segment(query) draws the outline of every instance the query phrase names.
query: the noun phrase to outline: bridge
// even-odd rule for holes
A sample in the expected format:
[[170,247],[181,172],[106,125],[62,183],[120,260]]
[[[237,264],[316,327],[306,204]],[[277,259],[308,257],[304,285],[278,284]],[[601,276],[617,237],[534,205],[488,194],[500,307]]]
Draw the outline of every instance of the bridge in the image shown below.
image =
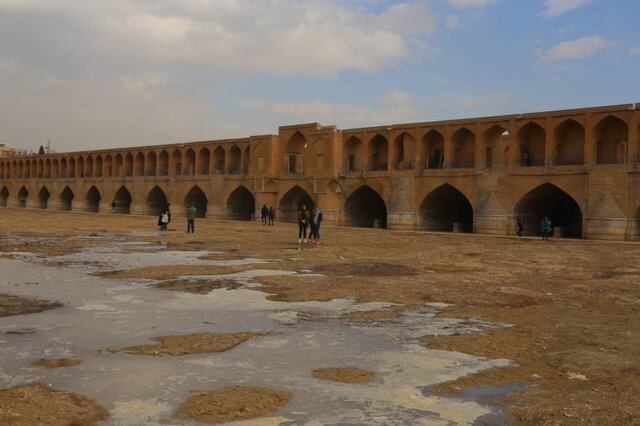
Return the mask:
[[314,123],[279,127],[278,135],[260,135],[243,138],[17,157],[0,157],[0,207],[27,208],[110,213],[113,201],[119,214],[157,214],[169,201],[175,214],[194,203],[199,217],[251,220],[264,204],[277,207],[277,220],[293,221],[299,204],[318,205],[324,212],[325,223],[347,226],[506,235],[515,233],[515,215],[522,212],[525,218],[525,235],[538,235],[540,218],[550,216],[557,237],[626,240],[640,240],[640,104],[622,105],[361,128],[343,130]]

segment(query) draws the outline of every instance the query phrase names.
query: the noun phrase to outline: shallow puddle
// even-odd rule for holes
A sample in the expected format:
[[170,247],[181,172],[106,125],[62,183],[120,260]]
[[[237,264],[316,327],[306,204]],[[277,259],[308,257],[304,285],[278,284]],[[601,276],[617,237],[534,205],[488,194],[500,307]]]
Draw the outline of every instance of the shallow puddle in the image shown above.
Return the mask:
[[[267,300],[265,293],[255,290],[257,277],[268,275],[293,275],[305,279],[307,271],[251,270],[217,277],[238,280],[244,287],[236,289],[216,289],[205,295],[165,291],[147,286],[148,280],[112,280],[89,275],[79,266],[65,269],[27,263],[23,261],[0,259],[0,292],[21,296],[60,300],[63,307],[35,314],[0,318],[0,387],[36,382],[50,383],[59,389],[72,391],[93,399],[111,412],[106,424],[131,425],[159,423],[173,425],[189,424],[170,418],[171,414],[194,390],[213,390],[229,386],[260,386],[290,392],[294,397],[285,407],[273,413],[272,424],[425,424],[469,424],[496,411],[491,407],[468,399],[437,396],[422,392],[426,387],[489,368],[509,365],[508,360],[490,360],[459,353],[425,349],[418,341],[422,336],[472,333],[494,325],[483,322],[434,317],[443,305],[426,305],[420,309],[405,312],[397,318],[370,323],[340,319],[345,313],[386,309],[394,305],[386,303],[355,304],[351,299],[339,299],[328,302],[287,303]],[[234,333],[238,332],[269,332],[274,334],[247,341],[227,352],[173,357],[142,357],[112,350],[151,343],[152,337],[200,333]],[[100,261],[107,267],[118,269],[169,262],[201,262],[202,251],[180,252],[148,250],[146,244],[138,245],[143,250],[131,252],[133,245],[117,242],[107,247],[93,247],[65,257],[73,266]],[[358,367],[375,373],[375,379],[369,383],[348,384],[315,379],[311,373],[315,368]],[[54,369],[34,367],[31,363],[41,358],[75,358],[84,360],[80,365]],[[5,334],[17,328],[35,330],[32,335]],[[191,276],[180,279],[216,279],[211,276]],[[319,317],[324,321],[307,321]]]

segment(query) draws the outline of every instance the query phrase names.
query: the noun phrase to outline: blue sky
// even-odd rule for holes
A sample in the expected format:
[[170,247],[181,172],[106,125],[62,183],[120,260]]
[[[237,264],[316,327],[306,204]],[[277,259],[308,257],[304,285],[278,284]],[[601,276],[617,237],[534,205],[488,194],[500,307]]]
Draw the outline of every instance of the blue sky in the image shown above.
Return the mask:
[[0,0],[0,143],[34,150],[50,138],[54,151],[66,151],[228,138],[276,132],[279,125],[317,121],[343,128],[636,102],[640,102],[640,2],[633,0],[433,0],[394,1],[368,0],[109,0]]

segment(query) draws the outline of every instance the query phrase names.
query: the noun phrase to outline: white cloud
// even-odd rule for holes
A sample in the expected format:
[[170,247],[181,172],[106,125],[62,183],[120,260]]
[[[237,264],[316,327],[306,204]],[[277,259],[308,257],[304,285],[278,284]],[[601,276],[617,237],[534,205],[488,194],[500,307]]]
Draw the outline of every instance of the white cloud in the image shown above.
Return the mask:
[[541,13],[541,15],[547,18],[553,18],[561,15],[572,10],[574,10],[589,4],[591,0],[545,0],[544,5],[544,9]]
[[561,61],[566,60],[590,58],[600,51],[605,50],[619,44],[619,41],[609,41],[598,35],[595,35],[570,41],[560,43],[546,50],[541,49],[537,49],[534,54],[538,61],[543,62]]
[[446,19],[446,25],[447,29],[455,30],[460,29],[461,29],[460,17],[457,15],[448,15]]
[[640,56],[640,47],[633,47],[629,49],[629,56],[635,57],[636,56]]
[[492,4],[496,4],[498,0],[446,0],[450,5],[458,9],[477,8],[482,8]]

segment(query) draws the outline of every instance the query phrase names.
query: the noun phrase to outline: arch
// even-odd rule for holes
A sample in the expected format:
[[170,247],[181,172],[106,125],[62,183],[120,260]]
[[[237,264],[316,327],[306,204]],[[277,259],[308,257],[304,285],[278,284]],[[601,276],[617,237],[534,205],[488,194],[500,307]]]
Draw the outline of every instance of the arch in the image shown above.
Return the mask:
[[550,183],[545,183],[533,189],[523,196],[516,204],[514,210],[514,214],[523,213],[525,220],[524,235],[541,235],[540,230],[540,222],[543,217],[547,216],[551,219],[554,229],[554,234],[559,237],[578,238],[582,238],[582,213],[578,204],[571,196],[561,189]]
[[242,169],[243,174],[249,174],[250,166],[250,153],[251,151],[250,146],[246,146],[244,150]]
[[76,175],[82,178],[85,177],[84,168],[84,158],[81,156],[79,156],[77,160],[77,171]]
[[46,159],[45,164],[44,173],[44,177],[48,179],[49,178],[51,178],[51,161],[50,159]]
[[118,177],[122,177],[124,170],[124,166],[123,168],[124,163],[122,155],[119,152],[114,158],[114,176]]
[[17,164],[17,174],[18,178],[23,178],[21,179],[28,178],[28,176],[25,176],[24,169],[23,161],[19,161]]
[[443,167],[444,163],[444,138],[442,134],[435,130],[431,130],[426,134],[424,135],[421,141],[420,155],[422,164],[420,165],[425,169],[439,169]]
[[199,162],[198,173],[201,175],[210,175],[210,151],[204,146],[198,153],[198,164]]
[[232,192],[227,199],[225,216],[229,219],[236,220],[252,220],[255,213],[255,198],[245,186],[241,185]]
[[145,160],[145,170],[144,175],[147,176],[156,176],[157,161],[157,157],[155,152],[154,151],[150,151],[147,155],[147,156]]
[[0,162],[0,179],[2,179],[6,178],[5,173],[5,164],[4,162]]
[[241,150],[237,145],[233,145],[229,151],[230,157],[228,168],[228,174],[239,174],[241,166]]
[[196,209],[196,217],[202,218],[206,217],[208,203],[207,198],[205,194],[198,186],[194,186],[187,194],[184,199],[184,205],[185,209],[193,204]]
[[598,123],[595,128],[595,132],[596,142],[595,146],[596,152],[596,164],[621,164],[626,162],[626,152],[629,133],[628,127],[626,123],[615,116],[609,115]]
[[360,171],[364,170],[362,146],[363,145],[361,140],[354,136],[349,137],[344,145],[344,150],[345,172],[351,172]]
[[68,167],[68,163],[66,159],[64,158],[63,157],[60,161],[60,177],[62,178],[66,178],[68,175],[68,171],[69,171]]
[[85,207],[87,212],[98,212],[100,204],[101,197],[100,193],[96,187],[92,186],[88,191],[85,198]]
[[6,186],[3,186],[1,190],[0,191],[0,207],[7,207],[9,195],[9,191]]
[[315,205],[311,196],[303,189],[299,186],[295,185],[286,192],[280,200],[278,209],[279,211],[279,217],[282,222],[295,222],[297,219],[297,210],[304,204],[307,208],[312,209],[314,205]]
[[158,175],[161,176],[167,176],[169,173],[169,155],[167,151],[166,150],[162,150],[159,155],[158,160]]
[[370,140],[368,145],[369,149],[369,170],[373,171],[380,170],[388,170],[388,141],[383,135],[378,134]]
[[43,186],[38,193],[37,197],[38,207],[38,208],[45,209],[47,208],[49,197],[50,199],[50,193],[46,186]]
[[395,140],[393,146],[393,159],[392,161],[394,169],[399,170],[414,169],[415,145],[415,139],[408,132],[402,132]]
[[307,141],[300,131],[296,131],[288,140],[285,146],[285,159],[284,164],[285,168],[284,173],[293,174],[304,174],[304,155],[307,145]]
[[43,178],[44,174],[44,163],[42,159],[39,159],[37,163],[37,178]]
[[451,232],[473,232],[473,208],[467,197],[457,189],[448,184],[443,184],[428,194],[421,203],[419,211],[421,228],[428,231]]
[[555,164],[560,165],[577,165],[585,163],[584,162],[585,131],[583,126],[574,120],[568,119],[556,127],[554,134],[554,152]]
[[546,134],[543,128],[539,125],[533,122],[529,122],[520,129],[517,134],[519,144],[520,160],[520,166],[543,166],[545,163],[545,154]]
[[191,148],[186,150],[184,157],[184,164],[183,175],[190,176],[195,174],[195,166],[196,156],[195,151]]
[[363,185],[349,195],[345,201],[344,212],[344,224],[348,226],[378,228],[386,228],[387,224],[387,211],[386,204],[382,198],[377,192],[367,185]]
[[125,214],[129,214],[131,205],[132,199],[131,195],[128,189],[123,184],[118,190],[115,194],[113,200],[116,205],[116,210],[115,208],[116,213]]
[[54,178],[58,178],[60,177],[60,173],[59,162],[57,158],[54,158],[52,162],[52,177]]
[[69,186],[66,186],[62,192],[60,196],[59,203],[59,209],[68,211],[72,210],[72,204],[74,196],[73,192]]
[[475,167],[475,152],[476,138],[474,133],[465,127],[463,127],[455,132],[452,137],[452,153],[453,155],[452,168],[471,168]]
[[154,186],[147,196],[145,202],[145,213],[151,215],[160,215],[167,208],[168,202],[165,192],[158,186]]
[[93,175],[96,177],[102,177],[103,173],[103,159],[101,155],[97,155],[95,161],[95,166]]
[[173,174],[179,177],[182,173],[182,154],[180,150],[179,149],[175,149],[172,155],[172,159],[174,167],[173,168]]
[[214,151],[214,165],[216,174],[221,175],[225,174],[225,151],[223,147],[218,145]]
[[130,153],[127,153],[124,159],[124,176],[127,177],[131,177],[133,174],[133,162],[134,162],[132,153],[128,152]]
[[105,173],[106,177],[113,177],[114,175],[114,170],[113,165],[114,167],[114,162],[112,156],[109,154],[105,156]]
[[145,176],[145,157],[143,153],[142,152],[138,152],[135,157],[134,168],[134,176]]
[[22,186],[19,191],[17,195],[18,204],[17,205],[18,207],[25,208],[26,206],[27,200],[29,193],[25,186]]
[[508,130],[497,124],[490,127],[483,135],[484,159],[484,167],[490,169],[499,164],[499,155],[501,146],[500,143],[503,136]]
[[85,166],[85,171],[84,176],[86,177],[90,177],[94,176],[94,164],[93,157],[88,155]]

